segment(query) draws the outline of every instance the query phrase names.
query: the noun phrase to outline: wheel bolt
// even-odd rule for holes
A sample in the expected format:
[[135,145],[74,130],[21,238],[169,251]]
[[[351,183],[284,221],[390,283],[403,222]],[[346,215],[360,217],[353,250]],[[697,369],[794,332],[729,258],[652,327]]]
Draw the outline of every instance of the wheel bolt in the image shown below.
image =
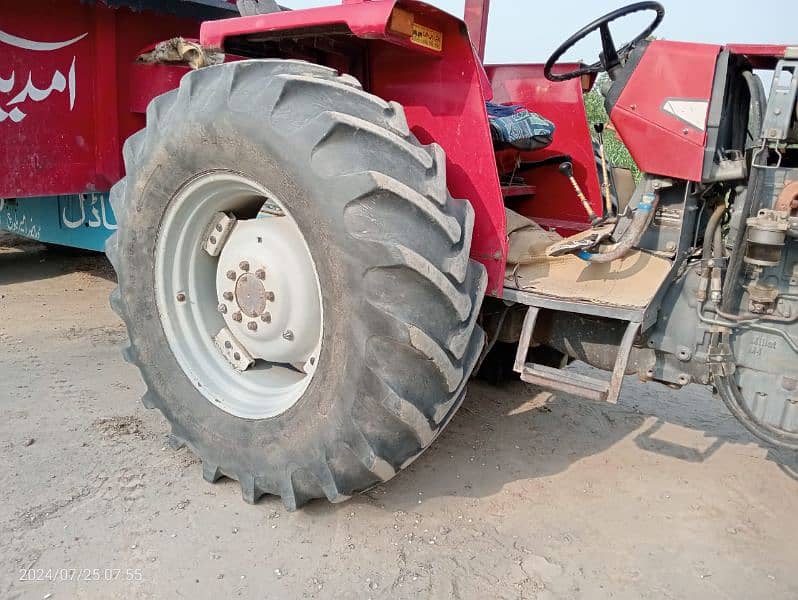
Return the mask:
[[270,291],[267,291],[265,295],[267,301],[273,302],[275,300],[275,296],[274,292]]
[[220,304],[218,307],[218,311],[222,314],[226,314],[228,311],[228,309],[226,305],[224,304]]
[[237,273],[235,271],[231,270],[226,273],[227,278],[233,281],[235,281],[237,277]]
[[250,270],[250,265],[247,261],[243,261],[239,264],[239,268],[244,271],[246,272]]
[[178,302],[185,302],[186,298],[186,294],[182,292],[181,292],[176,295],[176,298]]
[[232,315],[232,319],[236,322],[242,322],[243,318],[241,312],[237,312]]
[[254,321],[250,321],[247,325],[248,330],[255,332],[258,328],[258,324]]
[[292,341],[294,338],[294,333],[290,330],[284,331],[283,338],[288,341]]
[[271,314],[267,312],[266,312],[261,316],[261,320],[265,323],[271,323],[272,319]]
[[226,301],[232,301],[234,298],[234,294],[231,292],[224,292],[223,297]]
[[217,223],[215,227],[215,228],[217,232],[222,232],[223,230],[223,226],[220,224],[222,223]]
[[210,236],[209,241],[210,239],[210,243],[215,245],[217,242],[217,238],[214,236]]
[[259,280],[265,280],[266,276],[266,273],[264,269],[259,269],[255,272],[256,276]]

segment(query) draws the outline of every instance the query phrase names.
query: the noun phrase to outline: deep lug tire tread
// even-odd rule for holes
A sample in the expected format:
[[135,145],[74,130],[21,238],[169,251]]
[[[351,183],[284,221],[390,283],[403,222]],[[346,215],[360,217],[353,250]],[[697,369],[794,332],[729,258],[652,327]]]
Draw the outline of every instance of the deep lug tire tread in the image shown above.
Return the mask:
[[[266,493],[280,495],[289,511],[316,497],[338,502],[389,478],[413,461],[435,440],[464,399],[467,380],[477,361],[485,338],[476,321],[487,281],[483,267],[469,258],[474,215],[469,202],[452,199],[446,187],[445,156],[439,145],[422,146],[409,130],[402,107],[363,92],[357,81],[325,67],[300,61],[252,60],[206,68],[186,75],[179,89],[155,99],[148,110],[148,126],[125,143],[124,156],[128,172],[135,172],[142,157],[157,150],[163,128],[192,108],[250,111],[269,120],[272,127],[283,134],[309,140],[308,161],[315,173],[352,197],[341,209],[342,224],[351,240],[373,264],[363,270],[364,318],[381,324],[362,346],[364,369],[345,421],[339,424],[335,439],[326,440],[320,458],[283,465],[277,477],[271,469],[250,470],[228,454],[209,456],[174,424],[173,438],[181,440],[203,460],[203,477],[212,483],[224,475],[239,481],[244,501],[253,503]],[[139,367],[149,387],[143,398],[146,407],[158,408],[171,422],[169,405],[150,384],[149,367],[138,357],[136,315],[130,313],[123,293],[116,289],[110,303],[128,326],[131,344],[124,357]],[[123,230],[126,226],[127,212],[135,209],[136,194],[123,179],[111,191],[111,202]],[[118,232],[107,241],[106,251],[119,276],[121,291],[125,289],[130,263],[121,251]],[[359,143],[366,136],[370,142],[362,146],[380,151],[365,153]]]

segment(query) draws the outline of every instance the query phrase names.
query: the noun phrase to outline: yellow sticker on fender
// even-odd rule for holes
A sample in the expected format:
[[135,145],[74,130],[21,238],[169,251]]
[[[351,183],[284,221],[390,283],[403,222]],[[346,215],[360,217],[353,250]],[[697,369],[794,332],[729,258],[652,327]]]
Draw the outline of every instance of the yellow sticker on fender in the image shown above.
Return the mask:
[[437,51],[442,51],[443,45],[443,33],[439,31],[414,23],[412,30],[412,35],[411,39],[413,43]]

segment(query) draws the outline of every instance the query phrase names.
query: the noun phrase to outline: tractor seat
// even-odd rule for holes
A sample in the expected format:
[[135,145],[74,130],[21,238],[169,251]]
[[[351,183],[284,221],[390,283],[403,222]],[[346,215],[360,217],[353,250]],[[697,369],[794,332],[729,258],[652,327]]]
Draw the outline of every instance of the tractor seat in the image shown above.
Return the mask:
[[[511,210],[506,209],[509,244],[508,259],[505,278],[505,287],[536,295],[582,303],[598,304],[613,307],[643,309],[649,304],[663,283],[671,268],[671,261],[640,250],[633,250],[623,258],[604,264],[586,262],[573,255],[554,257],[547,256],[546,251],[549,246],[564,239],[558,234],[544,229],[533,221]],[[571,237],[583,237],[584,232]]]

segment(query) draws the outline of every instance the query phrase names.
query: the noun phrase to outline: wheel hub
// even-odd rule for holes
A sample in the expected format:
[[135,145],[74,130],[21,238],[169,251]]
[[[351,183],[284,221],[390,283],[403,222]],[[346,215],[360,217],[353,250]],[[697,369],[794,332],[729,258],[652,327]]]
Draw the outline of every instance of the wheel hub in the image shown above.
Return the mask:
[[[249,273],[246,273],[240,277],[236,283],[234,297],[236,303],[243,314],[252,319],[256,319],[264,315],[266,311],[269,294],[271,293],[273,298],[273,293],[267,291],[262,281],[254,275]],[[265,271],[260,271],[263,275],[265,279]]]
[[237,221],[219,255],[216,281],[219,309],[229,330],[253,358],[302,367],[319,353],[321,317],[317,278],[303,239],[297,236],[296,226],[288,217],[262,214],[258,218]]

